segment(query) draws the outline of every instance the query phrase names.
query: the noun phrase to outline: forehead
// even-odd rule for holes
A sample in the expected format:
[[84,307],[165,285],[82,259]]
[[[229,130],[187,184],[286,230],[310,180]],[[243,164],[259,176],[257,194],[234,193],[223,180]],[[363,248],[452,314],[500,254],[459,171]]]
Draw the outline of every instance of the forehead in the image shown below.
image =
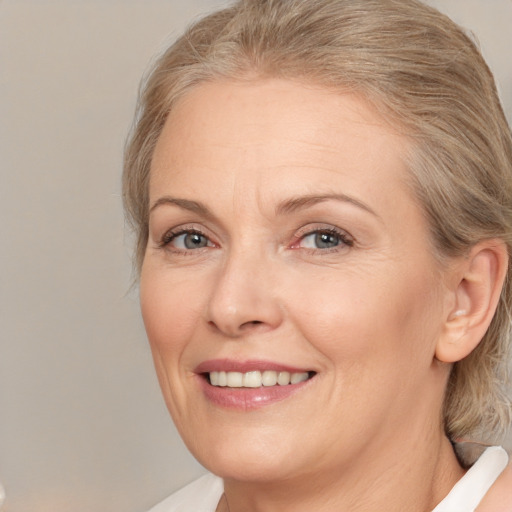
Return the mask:
[[284,80],[267,80],[247,83],[233,82],[218,82],[203,84],[193,89],[178,101],[168,118],[153,155],[150,185],[150,200],[169,189],[182,195],[210,194],[215,190],[220,201],[224,192],[232,194],[236,190],[245,195],[292,189],[294,193],[310,193],[315,191],[360,194],[372,193],[386,185],[390,193],[396,193],[393,187],[405,188],[401,182],[406,174],[403,158],[409,145],[405,137],[397,133],[362,99],[354,95],[337,93],[324,89]]

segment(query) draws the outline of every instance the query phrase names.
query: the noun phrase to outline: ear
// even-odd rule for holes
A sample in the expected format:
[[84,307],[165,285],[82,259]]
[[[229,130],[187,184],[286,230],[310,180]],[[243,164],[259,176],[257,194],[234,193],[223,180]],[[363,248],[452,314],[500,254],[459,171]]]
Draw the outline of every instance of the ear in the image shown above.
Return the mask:
[[483,241],[474,246],[468,255],[458,260],[453,268],[452,281],[450,288],[450,300],[442,333],[436,345],[436,358],[441,362],[453,363],[462,359],[472,352],[482,339],[490,324],[496,310],[508,268],[508,253],[506,244],[502,240],[493,239]]

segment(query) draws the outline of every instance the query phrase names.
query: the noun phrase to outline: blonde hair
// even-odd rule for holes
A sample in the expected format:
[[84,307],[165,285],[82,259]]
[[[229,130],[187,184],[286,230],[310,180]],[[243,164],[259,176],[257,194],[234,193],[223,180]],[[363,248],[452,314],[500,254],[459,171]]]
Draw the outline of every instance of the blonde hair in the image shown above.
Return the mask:
[[[153,151],[169,112],[179,98],[199,83],[221,79],[248,80],[260,77],[276,77],[315,83],[335,90],[358,92],[412,141],[414,149],[409,158],[411,182],[430,223],[434,248],[440,258],[464,254],[480,240],[497,237],[505,241],[510,251],[512,244],[512,137],[499,100],[492,75],[472,39],[444,15],[416,0],[241,0],[232,6],[211,14],[195,23],[159,59],[142,85],[134,126],[126,146],[123,185],[124,207],[137,235],[136,266],[140,271],[148,238],[148,182]],[[511,406],[506,391],[511,333],[512,280],[510,267],[495,316],[488,331],[479,345],[468,357],[454,365],[445,396],[444,420],[447,433],[453,439],[470,436],[491,440],[507,429],[511,420]]]

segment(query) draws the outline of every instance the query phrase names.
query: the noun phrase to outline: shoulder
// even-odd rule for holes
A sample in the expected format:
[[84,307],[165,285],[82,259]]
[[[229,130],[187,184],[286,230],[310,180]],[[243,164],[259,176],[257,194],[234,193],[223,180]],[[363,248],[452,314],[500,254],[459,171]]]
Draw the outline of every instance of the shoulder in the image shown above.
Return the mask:
[[211,474],[206,474],[173,494],[150,510],[149,512],[190,512],[192,509],[195,512],[214,512],[223,492],[223,483],[221,479]]
[[512,512],[512,462],[510,462],[500,475],[481,502],[477,509],[477,512]]

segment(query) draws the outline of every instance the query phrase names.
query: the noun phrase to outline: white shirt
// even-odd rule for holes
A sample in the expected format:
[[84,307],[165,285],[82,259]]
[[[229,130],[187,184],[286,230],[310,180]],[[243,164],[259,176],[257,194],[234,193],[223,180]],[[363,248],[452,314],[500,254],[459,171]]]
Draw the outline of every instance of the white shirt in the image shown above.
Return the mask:
[[487,448],[476,462],[454,486],[450,492],[445,498],[432,512],[473,512],[481,501],[489,489],[506,467],[508,463],[508,454],[503,448],[495,446]]
[[[488,447],[477,461],[455,485],[447,496],[435,508],[432,512],[473,512],[492,485],[508,464],[508,454],[502,447]],[[211,474],[207,474],[178,491],[153,508],[148,512],[215,512],[216,508],[223,493],[223,483],[222,479]]]

